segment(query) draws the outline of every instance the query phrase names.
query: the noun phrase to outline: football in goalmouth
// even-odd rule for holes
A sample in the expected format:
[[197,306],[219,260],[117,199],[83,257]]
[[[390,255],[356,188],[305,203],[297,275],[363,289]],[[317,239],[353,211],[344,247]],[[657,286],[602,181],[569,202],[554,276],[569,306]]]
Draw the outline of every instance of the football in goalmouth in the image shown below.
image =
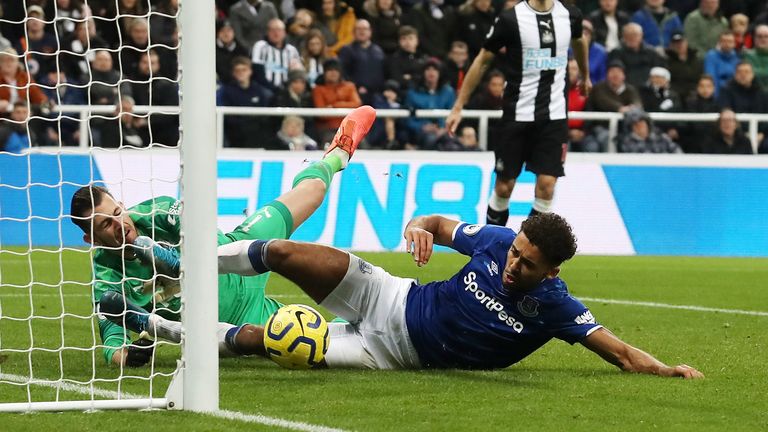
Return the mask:
[[308,369],[320,363],[323,359],[328,347],[329,339],[329,334],[327,322],[320,313],[308,306],[295,304],[281,307],[270,317],[265,328],[264,337],[264,346],[270,358],[281,367],[292,369]]

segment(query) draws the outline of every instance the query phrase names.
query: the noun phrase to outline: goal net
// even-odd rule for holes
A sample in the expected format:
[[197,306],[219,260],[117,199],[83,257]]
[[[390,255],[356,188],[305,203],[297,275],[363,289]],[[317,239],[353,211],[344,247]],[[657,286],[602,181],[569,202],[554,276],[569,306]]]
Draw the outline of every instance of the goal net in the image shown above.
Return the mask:
[[[218,376],[215,340],[216,293],[197,286],[216,286],[215,249],[215,194],[213,1],[188,0],[180,6],[176,0],[51,1],[43,4],[27,0],[7,9],[0,20],[0,187],[0,411],[180,408],[209,411],[218,408]],[[165,249],[180,257],[181,271],[167,273],[136,244],[137,235],[152,237]],[[151,331],[137,332],[148,311],[182,323],[178,338],[160,338]]]

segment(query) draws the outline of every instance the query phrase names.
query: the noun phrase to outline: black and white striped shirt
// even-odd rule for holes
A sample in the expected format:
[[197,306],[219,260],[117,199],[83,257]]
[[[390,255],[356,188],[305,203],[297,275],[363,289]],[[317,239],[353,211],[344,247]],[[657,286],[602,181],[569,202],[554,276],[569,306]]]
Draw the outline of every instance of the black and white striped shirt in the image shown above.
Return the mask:
[[559,0],[555,0],[553,8],[546,12],[535,11],[525,0],[514,7],[501,13],[486,38],[484,48],[496,54],[503,69],[507,80],[504,96],[504,118],[522,122],[567,119],[566,87],[568,55],[571,39],[579,39],[582,34],[582,14],[576,7],[562,4]]
[[293,62],[300,66],[301,62],[300,56],[298,51],[294,46],[287,43],[281,48],[276,47],[265,40],[260,40],[254,44],[252,55],[252,63],[256,66],[263,67],[264,78],[276,88],[282,87],[283,83],[287,83],[287,77],[290,65]]

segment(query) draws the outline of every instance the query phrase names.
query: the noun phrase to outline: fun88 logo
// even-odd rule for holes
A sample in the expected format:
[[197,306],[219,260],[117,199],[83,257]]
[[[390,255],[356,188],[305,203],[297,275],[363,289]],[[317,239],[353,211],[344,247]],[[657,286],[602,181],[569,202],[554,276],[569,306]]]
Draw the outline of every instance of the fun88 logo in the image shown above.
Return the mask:
[[472,293],[475,299],[492,312],[496,312],[499,320],[504,322],[508,326],[512,327],[515,332],[520,333],[522,332],[524,328],[523,324],[507,313],[504,309],[504,305],[496,299],[479,288],[476,280],[477,276],[475,272],[470,272],[464,277],[463,281],[465,285],[465,291]]

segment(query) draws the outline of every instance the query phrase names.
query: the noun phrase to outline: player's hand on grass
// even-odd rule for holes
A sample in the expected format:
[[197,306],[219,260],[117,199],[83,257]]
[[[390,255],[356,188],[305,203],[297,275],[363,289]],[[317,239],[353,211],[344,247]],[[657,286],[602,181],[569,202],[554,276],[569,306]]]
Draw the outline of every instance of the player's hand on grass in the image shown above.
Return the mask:
[[405,231],[404,235],[406,242],[406,251],[412,254],[415,262],[420,267],[428,263],[433,251],[433,234],[421,228],[411,227]]
[[130,367],[140,367],[145,365],[150,362],[154,353],[154,341],[146,339],[138,339],[126,347],[125,366]]
[[446,120],[446,125],[445,127],[448,132],[450,136],[454,136],[457,128],[461,120],[461,109],[453,108],[450,113]]
[[704,378],[703,373],[692,367],[684,364],[673,366],[671,377],[682,377],[686,379],[695,379]]

